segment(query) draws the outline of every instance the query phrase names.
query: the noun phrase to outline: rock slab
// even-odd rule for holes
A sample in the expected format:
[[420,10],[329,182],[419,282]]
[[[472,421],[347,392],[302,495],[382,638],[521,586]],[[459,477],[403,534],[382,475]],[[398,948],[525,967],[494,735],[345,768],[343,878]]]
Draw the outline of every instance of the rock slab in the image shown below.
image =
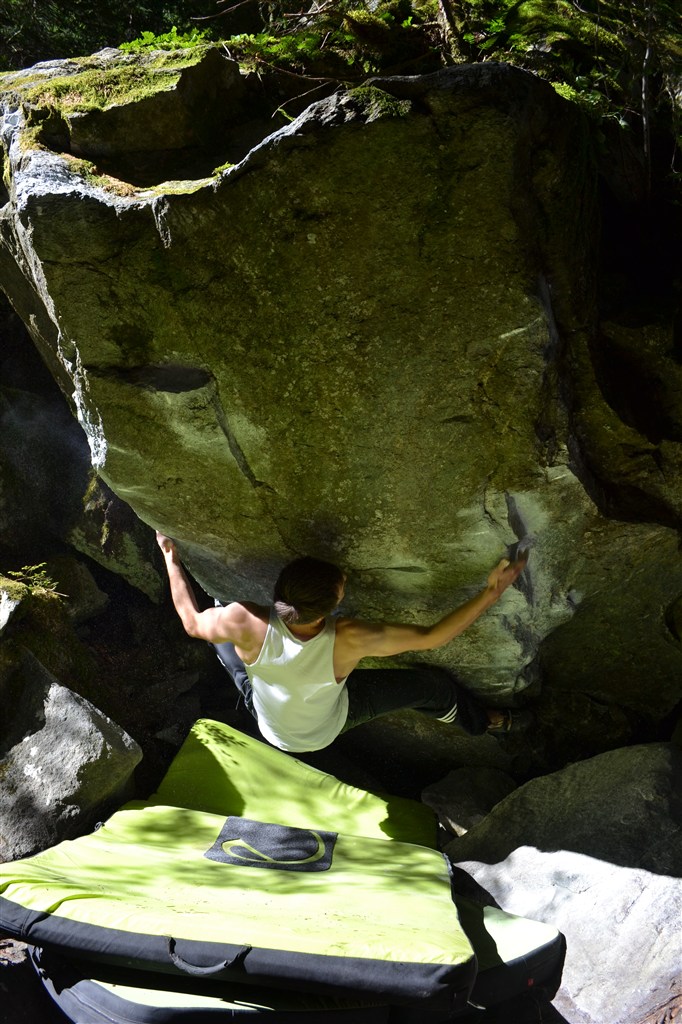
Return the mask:
[[61,684],[27,651],[12,679],[5,683],[22,696],[6,709],[9,713],[0,738],[0,774],[2,778],[0,797],[0,859],[7,861],[30,855],[56,843],[85,832],[123,800],[134,769],[141,759],[142,753],[137,743],[89,702]]

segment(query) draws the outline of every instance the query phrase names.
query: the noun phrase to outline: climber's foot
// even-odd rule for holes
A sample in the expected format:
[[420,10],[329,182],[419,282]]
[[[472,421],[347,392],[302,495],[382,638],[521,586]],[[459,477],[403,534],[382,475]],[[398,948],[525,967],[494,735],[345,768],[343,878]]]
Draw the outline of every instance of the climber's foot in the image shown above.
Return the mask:
[[507,709],[500,710],[496,709],[489,709],[487,713],[489,721],[487,732],[496,735],[502,735],[524,731],[531,724],[533,717],[531,713],[527,711]]

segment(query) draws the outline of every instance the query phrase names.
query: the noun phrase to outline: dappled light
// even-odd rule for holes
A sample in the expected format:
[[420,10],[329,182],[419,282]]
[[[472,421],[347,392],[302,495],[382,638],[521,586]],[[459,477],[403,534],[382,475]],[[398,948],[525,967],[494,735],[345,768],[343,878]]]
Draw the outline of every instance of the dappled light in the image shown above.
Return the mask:
[[417,803],[397,797],[377,796],[342,782],[334,777],[292,758],[282,758],[281,753],[224,725],[203,721],[196,724],[185,743],[182,755],[171,767],[153,799],[159,801],[224,815],[241,813],[248,806],[250,817],[282,824],[311,828],[317,827],[350,834],[360,833],[378,838],[397,839],[426,846],[435,846],[435,819],[431,811]]
[[[355,919],[351,934],[362,928],[367,956],[387,954],[397,930],[411,932],[417,919],[430,938],[411,937],[410,948],[416,958],[430,958],[429,946],[436,950],[457,921],[450,903],[446,866],[440,853],[356,836],[336,838],[330,870],[321,872],[266,871],[213,861],[206,858],[221,832],[224,819],[183,809],[133,804],[119,812],[94,834],[12,867],[0,868],[5,897],[15,901],[28,893],[28,906],[67,918],[126,931],[137,931],[286,948],[304,948],[336,954],[346,947],[346,940],[334,938],[344,921]],[[35,895],[31,895],[31,878],[35,878]]]
[[[83,1024],[80,1000],[116,1020],[130,972],[141,986],[129,998],[175,1020],[174,996],[229,998],[234,982],[257,1014],[260,986],[380,1004],[351,1024],[435,1024],[421,1009],[491,1024],[599,1024],[672,1019],[682,1004],[679,964],[682,862],[682,476],[682,339],[680,313],[680,11],[673,0],[626,6],[616,0],[330,0],[303,6],[217,0],[129,0],[94,12],[90,0],[14,0],[0,9],[0,290],[0,992],[11,1024],[43,1021],[4,969],[23,942],[38,945],[26,970],[66,1017]],[[85,975],[101,959],[119,982],[61,976],[60,955]]]

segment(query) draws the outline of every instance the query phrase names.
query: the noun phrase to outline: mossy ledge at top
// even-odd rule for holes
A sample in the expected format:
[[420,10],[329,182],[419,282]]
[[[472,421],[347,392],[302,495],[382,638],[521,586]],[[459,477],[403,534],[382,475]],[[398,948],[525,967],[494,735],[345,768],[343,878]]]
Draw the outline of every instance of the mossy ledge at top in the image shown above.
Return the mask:
[[178,84],[183,70],[198,64],[212,48],[209,44],[184,50],[160,51],[138,54],[127,54],[120,50],[110,49],[85,57],[39,63],[30,69],[0,74],[0,96],[6,101],[14,100],[31,108],[55,107],[64,113],[104,110],[112,106],[133,103],[164,90],[171,89]]
[[181,50],[128,54],[112,48],[86,58],[46,62],[28,70],[0,76],[0,100],[7,111],[20,112],[19,141],[20,150],[43,149],[95,165],[89,171],[105,185],[110,178],[127,186],[118,194],[130,194],[138,189],[153,188],[172,181],[202,181],[212,176],[215,168],[238,163],[254,144],[280,127],[254,98],[238,65],[219,46],[203,45]]
[[[204,44],[183,50],[128,53],[110,48],[88,57],[43,62],[30,69],[0,75],[0,101],[7,112],[14,112],[19,151],[48,150],[64,158],[69,171],[95,186],[124,197],[194,191],[215,181],[220,172],[239,164],[252,149],[291,120],[278,112],[279,85],[264,89],[262,79],[246,72],[218,45]],[[369,84],[348,91],[349,104],[361,110],[367,120],[406,115],[411,104]]]

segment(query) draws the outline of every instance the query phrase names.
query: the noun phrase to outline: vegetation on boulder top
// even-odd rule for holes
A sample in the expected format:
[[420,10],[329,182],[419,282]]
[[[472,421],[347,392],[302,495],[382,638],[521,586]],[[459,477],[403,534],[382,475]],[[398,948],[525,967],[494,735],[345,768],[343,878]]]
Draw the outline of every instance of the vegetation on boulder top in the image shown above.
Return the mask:
[[40,61],[88,54],[107,46],[117,46],[121,41],[134,39],[147,29],[155,33],[165,33],[174,24],[191,29],[191,16],[205,14],[208,0],[119,0],[114,4],[99,4],[94,0],[71,0],[67,3],[50,0],[0,0],[0,38],[4,41],[0,53],[0,70],[24,68]]
[[175,49],[218,40],[245,69],[265,76],[272,70],[301,77],[301,93],[314,89],[313,99],[339,83],[357,84],[376,74],[423,74],[453,63],[503,60],[529,70],[551,82],[563,97],[577,102],[594,115],[612,119],[636,134],[648,158],[652,132],[670,139],[668,164],[673,173],[681,173],[673,158],[682,134],[682,13],[676,0],[647,0],[638,6],[618,0],[417,0],[315,0],[311,3],[213,0],[148,0],[134,4],[129,0],[102,10],[90,0],[75,0],[67,6],[50,0],[39,8],[34,0],[0,0],[0,32],[7,41],[0,62],[0,69],[20,68],[44,58],[84,55],[109,44],[131,51]]

